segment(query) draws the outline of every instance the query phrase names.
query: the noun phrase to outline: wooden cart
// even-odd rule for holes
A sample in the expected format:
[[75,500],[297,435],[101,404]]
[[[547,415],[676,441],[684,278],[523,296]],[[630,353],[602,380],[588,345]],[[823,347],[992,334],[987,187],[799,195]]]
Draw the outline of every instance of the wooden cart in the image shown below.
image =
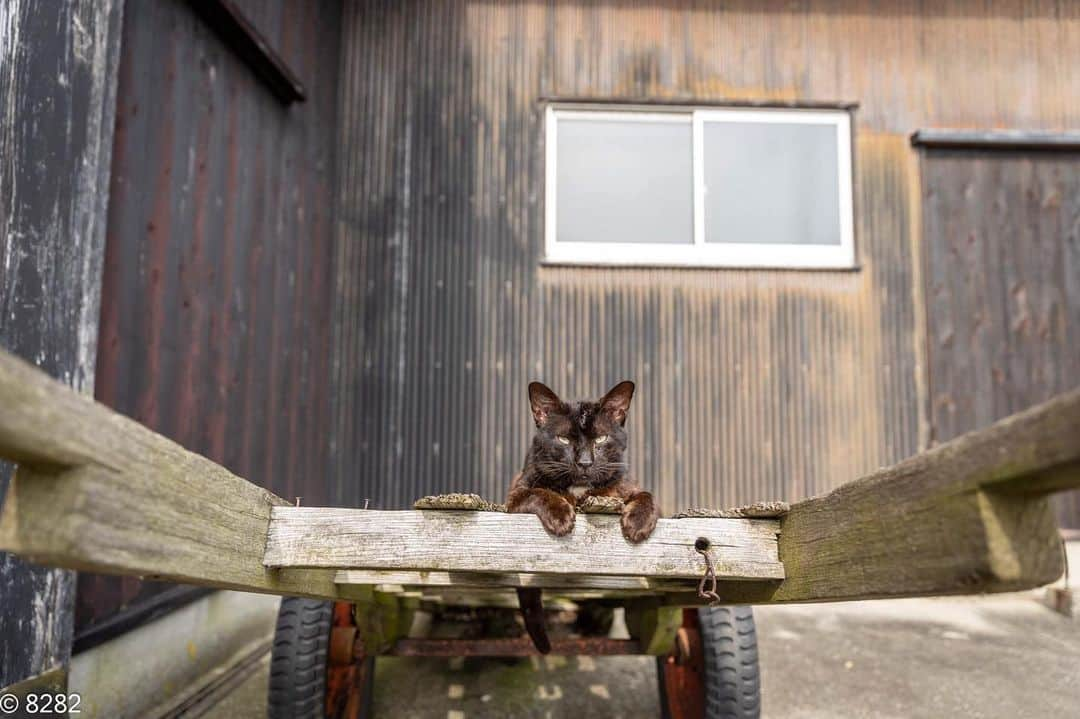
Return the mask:
[[278,706],[308,706],[313,715],[360,716],[375,655],[519,655],[536,651],[527,638],[437,638],[408,635],[419,612],[437,618],[460,608],[513,609],[517,590],[541,591],[548,609],[575,609],[580,617],[617,605],[625,608],[631,639],[615,640],[585,631],[553,638],[553,652],[572,654],[644,653],[661,657],[665,703],[672,716],[709,716],[704,693],[715,626],[738,611],[701,607],[1011,591],[1036,587],[1057,579],[1064,569],[1061,541],[1046,495],[1080,485],[1080,389],[791,507],[784,517],[664,519],[650,539],[637,546],[622,540],[616,516],[582,513],[571,536],[554,538],[531,516],[467,510],[386,511],[297,507],[53,380],[19,359],[0,351],[0,456],[20,464],[0,516],[0,547],[38,562],[69,568],[284,595],[278,638],[308,647],[288,660],[289,683],[276,686]]

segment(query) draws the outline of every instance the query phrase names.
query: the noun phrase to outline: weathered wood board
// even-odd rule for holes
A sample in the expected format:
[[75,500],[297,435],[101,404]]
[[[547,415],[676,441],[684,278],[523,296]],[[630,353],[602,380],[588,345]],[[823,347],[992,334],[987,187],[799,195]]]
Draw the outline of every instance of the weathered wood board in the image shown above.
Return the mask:
[[0,521],[0,548],[39,562],[81,570],[134,575],[257,592],[335,597],[341,592],[330,571],[270,570],[261,564],[271,507],[287,502],[57,382],[22,360],[0,351],[0,456],[18,461],[21,465],[7,492]]
[[1080,486],[1080,393],[1078,389],[908,459],[818,497],[795,504],[783,519],[779,550],[788,575],[768,600],[801,602],[1010,591],[1036,587],[1056,580],[1064,570],[1060,534],[1045,494]]
[[[782,519],[665,519],[648,542],[631,546],[620,534],[617,515],[579,515],[574,533],[561,539],[547,534],[534,516],[493,512],[417,511],[391,512],[296,507],[58,383],[22,361],[0,351],[0,456],[21,462],[0,517],[0,547],[57,566],[161,578],[225,588],[330,598],[363,596],[358,570],[397,573],[397,582],[374,582],[407,586],[424,571],[448,589],[421,593],[466,597],[470,585],[454,586],[466,574],[488,577],[476,593],[504,586],[542,586],[564,576],[564,590],[656,593],[667,605],[701,604],[695,593],[657,584],[700,577],[705,564],[693,544],[707,538],[725,603],[804,602],[1017,590],[1056,580],[1063,568],[1060,541],[1045,495],[1080,484],[1080,389],[797,505]],[[648,584],[645,588],[588,586],[602,581]]]
[[[721,582],[720,589],[725,601],[754,603],[797,602],[1008,591],[1034,587],[1056,580],[1063,570],[1059,535],[1045,495],[1080,485],[1080,391],[1073,391],[995,424],[818,497],[796,504],[783,520],[778,544],[786,575],[783,582]],[[518,586],[526,583],[557,591],[565,586],[545,575],[482,575],[485,579],[463,573],[396,572],[395,580],[404,585]],[[676,581],[663,588],[652,578],[649,586],[669,603],[687,605],[703,603],[693,591],[679,591]],[[379,572],[340,571],[336,579],[362,584]],[[626,584],[644,580],[640,577],[608,577]],[[572,581],[594,582],[602,577],[578,577]],[[634,587],[597,587],[611,591],[626,591]]]
[[264,562],[269,567],[311,567],[437,570],[447,572],[517,572],[568,575],[643,575],[656,578],[701,577],[706,569],[703,557],[695,550],[695,541],[706,538],[717,575],[725,579],[780,580],[785,573],[777,555],[777,519],[661,519],[651,538],[634,546],[621,535],[618,515],[579,514],[572,534],[557,538],[546,531],[535,516],[492,512],[444,511],[385,511],[305,507],[275,507],[272,512]]
[[599,575],[565,575],[517,572],[501,573],[469,571],[457,572],[438,571],[345,569],[335,573],[335,583],[346,585],[400,585],[406,587],[457,587],[480,588],[530,587],[554,590],[585,589],[656,592],[681,591],[696,588],[697,579],[665,579],[641,576]]
[[[118,65],[124,4],[121,0],[3,0],[0,17],[0,214],[0,347],[36,362],[44,371],[85,392],[93,394],[109,199]],[[58,666],[57,684],[64,687],[72,643],[76,575],[29,564],[4,554],[0,558],[0,688],[40,675],[50,676]],[[15,467],[0,461],[0,495],[7,487]],[[42,688],[30,679],[24,686]]]

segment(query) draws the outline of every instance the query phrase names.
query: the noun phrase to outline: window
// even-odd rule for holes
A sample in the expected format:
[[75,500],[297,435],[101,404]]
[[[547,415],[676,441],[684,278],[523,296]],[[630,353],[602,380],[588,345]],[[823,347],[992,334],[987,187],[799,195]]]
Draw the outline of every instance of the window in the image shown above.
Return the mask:
[[590,264],[842,268],[854,265],[850,135],[850,119],[847,111],[776,109],[679,109],[667,110],[548,108],[547,117],[546,259],[553,262]]

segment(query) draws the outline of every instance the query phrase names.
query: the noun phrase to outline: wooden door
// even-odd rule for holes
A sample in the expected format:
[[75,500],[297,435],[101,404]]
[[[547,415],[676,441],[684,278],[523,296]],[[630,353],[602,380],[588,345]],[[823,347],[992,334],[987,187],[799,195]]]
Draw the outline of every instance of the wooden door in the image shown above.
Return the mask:
[[[933,443],[939,443],[1080,385],[1080,152],[1071,150],[927,149],[923,157],[923,220],[927,324],[928,330],[929,410]],[[1080,494],[1057,498],[1060,522],[1067,527],[1080,527]]]

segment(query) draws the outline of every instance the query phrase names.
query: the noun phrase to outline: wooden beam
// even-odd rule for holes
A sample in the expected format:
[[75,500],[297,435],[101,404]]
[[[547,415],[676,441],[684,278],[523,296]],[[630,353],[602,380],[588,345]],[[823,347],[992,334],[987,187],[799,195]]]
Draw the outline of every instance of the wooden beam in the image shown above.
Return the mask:
[[305,101],[306,94],[303,85],[285,61],[274,51],[269,42],[250,21],[232,0],[188,0],[189,4],[196,13],[230,50],[234,52],[267,87],[283,105]]
[[1051,132],[1016,130],[991,130],[987,131],[946,129],[921,129],[914,132],[910,139],[912,145],[938,149],[989,150],[1047,151],[1074,151],[1080,149],[1080,132]]
[[631,637],[639,642],[642,654],[660,656],[670,653],[674,645],[676,633],[682,622],[682,608],[665,605],[654,599],[629,601],[626,606],[626,624]]
[[0,456],[21,463],[9,487],[0,518],[0,548],[43,563],[86,571],[123,574],[248,591],[335,598],[349,592],[335,584],[332,571],[270,570],[261,564],[271,507],[288,503],[129,419],[55,381],[27,363],[0,350]]
[[641,575],[670,578],[703,576],[705,564],[694,548],[698,539],[707,538],[717,574],[727,579],[782,579],[784,570],[776,555],[776,535],[780,522],[770,519],[705,519],[693,518],[660,520],[651,538],[635,546],[622,537],[618,515],[579,514],[572,534],[559,538],[548,533],[534,515],[457,511],[388,511],[282,506],[273,508],[264,562],[269,567],[370,568],[486,572],[610,575]]
[[[580,576],[668,582],[699,577],[703,564],[693,546],[701,536],[709,540],[724,602],[803,602],[1017,590],[1056,580],[1062,570],[1060,540],[1045,494],[1080,485],[1080,389],[795,506],[784,519],[662,519],[651,540],[631,546],[620,535],[617,516],[580,515],[573,535],[558,539],[545,532],[535,517],[487,512],[389,512],[289,507],[285,501],[58,383],[22,361],[0,351],[0,456],[21,462],[0,516],[0,547],[59,566],[270,593],[343,599],[363,592],[351,583],[338,583],[337,568],[408,572],[440,572],[455,601],[478,588],[455,584],[461,573],[499,573],[487,589],[550,580],[543,575],[565,575],[568,591]],[[668,605],[702,603],[693,592],[666,592],[661,600]]]
[[339,584],[369,586],[390,584],[412,587],[444,586],[482,588],[532,587],[553,590],[583,589],[641,591],[646,592],[685,591],[696,589],[697,579],[660,579],[642,576],[533,574],[516,572],[511,573],[462,572],[399,570],[366,570],[351,569],[336,571],[335,582]]
[[353,612],[358,634],[363,640],[366,653],[370,655],[386,653],[400,637],[407,636],[413,613],[404,611],[403,600],[391,593],[371,591],[362,593],[355,598]]
[[1080,390],[1075,390],[983,429],[966,435],[818,497],[795,504],[782,522],[780,553],[788,576],[767,600],[801,602],[867,598],[1011,591],[1036,587],[1057,579],[1063,571],[1060,538],[1045,493],[1080,486]]

